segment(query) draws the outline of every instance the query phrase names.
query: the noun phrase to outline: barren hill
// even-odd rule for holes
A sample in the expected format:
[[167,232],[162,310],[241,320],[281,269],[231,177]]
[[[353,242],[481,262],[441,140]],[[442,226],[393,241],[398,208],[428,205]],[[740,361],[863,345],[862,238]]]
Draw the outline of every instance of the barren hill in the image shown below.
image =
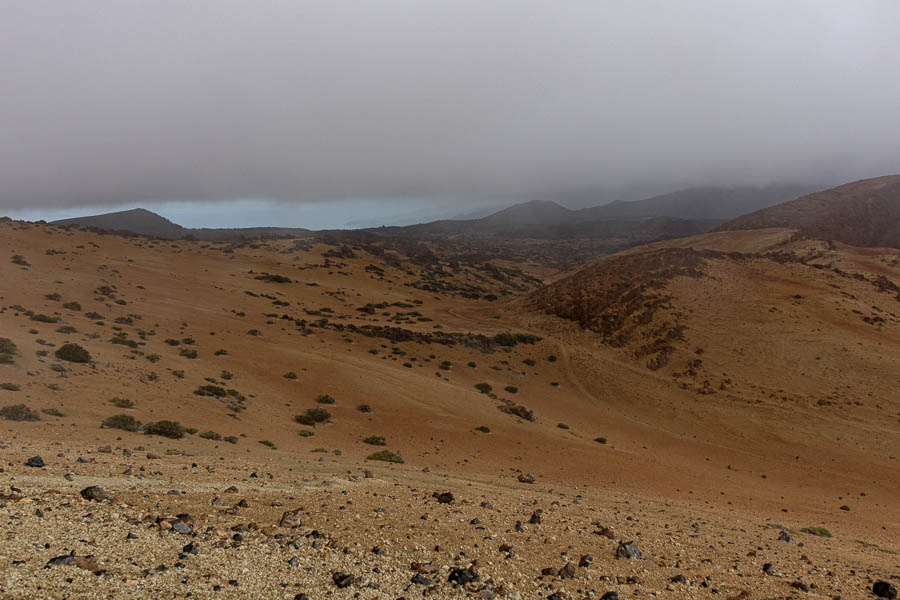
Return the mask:
[[[714,588],[724,597],[789,597],[805,586],[820,595],[856,598],[895,570],[900,523],[897,418],[899,253],[792,239],[790,229],[726,232],[666,241],[603,259],[583,272],[539,290],[542,270],[430,251],[427,245],[317,237],[232,243],[154,240],[0,220],[0,278],[0,404],[5,434],[0,450],[9,487],[0,494],[0,511],[11,527],[1,553],[0,597],[162,597],[181,589],[195,597],[295,597],[312,592],[368,598],[429,593],[482,598],[617,592],[620,597],[704,597]],[[627,542],[634,542],[646,560],[629,559]]]
[[892,175],[859,181],[805,196],[789,202],[741,216],[720,226],[719,231],[781,227],[795,229],[812,238],[826,240],[834,240],[861,247],[887,247],[900,248],[900,175]]

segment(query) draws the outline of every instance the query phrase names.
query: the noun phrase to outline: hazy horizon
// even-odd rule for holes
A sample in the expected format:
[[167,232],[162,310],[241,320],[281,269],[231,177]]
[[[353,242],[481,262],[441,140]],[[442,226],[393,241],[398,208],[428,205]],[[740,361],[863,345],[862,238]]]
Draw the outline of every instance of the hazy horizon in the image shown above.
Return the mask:
[[[0,29],[1,144],[2,212],[61,214],[74,208],[170,205],[168,214],[195,224],[210,201],[221,206],[222,226],[265,217],[342,225],[355,221],[417,214],[450,215],[533,199],[554,199],[593,189],[612,196],[624,190],[644,190],[646,195],[701,185],[764,185],[780,182],[843,182],[900,171],[900,82],[890,75],[900,71],[900,42],[893,25],[900,20],[900,4],[884,1],[721,4],[713,2],[548,3],[523,1],[422,3],[405,0],[346,4],[268,3],[265,8],[232,0],[145,3],[97,0],[86,3],[25,3],[8,5]],[[194,208],[174,207],[188,197]]]

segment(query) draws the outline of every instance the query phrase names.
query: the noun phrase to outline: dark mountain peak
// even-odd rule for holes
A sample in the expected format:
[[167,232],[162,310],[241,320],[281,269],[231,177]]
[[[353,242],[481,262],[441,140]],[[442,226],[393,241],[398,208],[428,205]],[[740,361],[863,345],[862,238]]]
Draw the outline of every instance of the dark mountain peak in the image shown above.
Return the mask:
[[175,238],[180,237],[186,232],[184,228],[153,212],[142,208],[136,208],[127,210],[55,221],[51,224],[62,226],[77,225],[112,231],[125,231],[139,234],[165,238]]
[[512,225],[545,224],[554,224],[568,221],[574,212],[552,201],[546,200],[535,200],[517,204],[497,212],[481,220],[483,221],[501,223]]

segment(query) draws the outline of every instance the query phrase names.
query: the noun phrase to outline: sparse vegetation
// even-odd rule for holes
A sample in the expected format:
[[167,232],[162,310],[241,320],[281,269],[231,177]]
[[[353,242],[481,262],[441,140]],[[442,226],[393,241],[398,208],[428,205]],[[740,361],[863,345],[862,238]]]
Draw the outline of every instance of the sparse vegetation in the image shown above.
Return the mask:
[[210,440],[217,441],[221,440],[222,438],[220,434],[214,431],[205,431],[200,433],[199,432],[199,437]]
[[370,405],[366,404],[361,404],[356,407],[359,412],[364,413],[371,413],[372,409]]
[[518,392],[518,388],[517,387],[512,385],[509,385],[504,388],[506,392],[513,394],[517,393]]
[[315,433],[314,431],[306,429],[299,431],[299,435],[302,437],[312,437]]
[[42,413],[57,417],[63,417],[64,415],[63,413],[54,407],[49,407],[51,408],[46,408],[41,411]]
[[58,359],[76,363],[89,363],[92,359],[90,353],[80,345],[73,343],[67,343],[56,350],[55,355]]
[[13,364],[17,350],[17,346],[10,338],[0,337],[0,364]]
[[292,371],[284,374],[283,378],[290,380],[296,380],[298,377],[296,373]]
[[9,391],[15,392],[20,391],[20,386],[17,384],[5,382],[0,384],[0,390]]
[[16,405],[10,405],[0,408],[0,417],[10,421],[39,421],[40,419],[39,415],[24,404],[18,404]]
[[79,312],[82,310],[82,306],[79,302],[75,301],[71,301],[63,304],[63,308],[70,310]]
[[475,384],[475,387],[479,392],[483,394],[487,394],[491,393],[492,389],[493,389],[491,385],[485,382]]
[[185,357],[191,359],[195,359],[199,356],[197,350],[193,349],[186,348],[182,348],[179,353],[180,356]]
[[475,432],[476,431],[483,433],[490,433],[491,431],[489,427],[484,425],[475,428]]
[[259,443],[271,449],[275,449],[277,448],[275,444],[269,440],[259,440]]
[[128,409],[126,408],[131,408],[135,405],[132,400],[123,398],[115,397],[110,400],[110,403],[119,408]]
[[385,449],[374,453],[366,457],[367,460],[371,460],[378,461],[401,464],[405,462],[400,454]]
[[601,436],[594,439],[594,441],[595,441],[601,444],[605,444],[607,443],[607,439],[606,438]]
[[235,436],[226,436],[223,438],[223,442],[224,441],[231,444],[236,444],[238,440],[239,439]]
[[570,428],[567,424],[563,423],[559,423],[558,422],[557,427],[564,430],[569,430]]
[[105,428],[119,429],[132,432],[136,432],[141,428],[141,423],[134,418],[133,416],[125,414],[119,414],[108,417],[102,421],[101,426]]
[[227,395],[227,391],[223,388],[215,385],[210,384],[208,385],[199,386],[193,393],[199,396],[206,396],[210,397],[223,398]]
[[386,445],[386,440],[384,436],[374,435],[366,437],[363,441],[364,443],[377,446],[382,446]]
[[801,532],[820,537],[824,537],[829,538],[833,537],[832,533],[827,529],[823,527],[819,526],[811,526],[800,529]]
[[333,405],[336,403],[335,398],[328,394],[322,394],[316,397],[316,402],[320,404]]
[[142,429],[146,435],[155,435],[165,437],[172,439],[180,439],[185,435],[186,431],[177,421],[162,420],[153,422],[145,424]]

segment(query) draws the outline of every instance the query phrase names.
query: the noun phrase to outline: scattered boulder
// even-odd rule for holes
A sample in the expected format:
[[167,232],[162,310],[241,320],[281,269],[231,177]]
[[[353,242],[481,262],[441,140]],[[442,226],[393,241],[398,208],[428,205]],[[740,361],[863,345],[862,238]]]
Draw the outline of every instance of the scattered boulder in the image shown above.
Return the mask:
[[111,502],[115,499],[113,495],[97,485],[93,486],[90,486],[81,490],[80,494],[85,500],[99,502],[106,500]]
[[355,580],[354,576],[352,575],[341,572],[333,572],[332,579],[335,585],[339,588],[345,588],[351,585]]
[[436,492],[431,495],[441,504],[449,504],[454,502],[454,495],[450,492],[444,492],[440,493]]
[[885,581],[880,580],[875,582],[872,588],[873,594],[880,598],[884,598],[893,600],[898,598],[898,591],[896,587],[890,583]]
[[294,528],[302,526],[302,522],[300,516],[302,509],[297,509],[284,512],[279,522],[279,526],[282,527]]
[[616,558],[637,559],[641,559],[641,554],[637,546],[632,540],[628,542],[620,542],[616,550]]
[[34,456],[27,459],[25,463],[26,466],[37,468],[44,468],[45,464],[41,456]]
[[535,478],[533,475],[529,474],[520,474],[518,477],[518,481],[522,483],[528,484],[532,484],[535,482]]

